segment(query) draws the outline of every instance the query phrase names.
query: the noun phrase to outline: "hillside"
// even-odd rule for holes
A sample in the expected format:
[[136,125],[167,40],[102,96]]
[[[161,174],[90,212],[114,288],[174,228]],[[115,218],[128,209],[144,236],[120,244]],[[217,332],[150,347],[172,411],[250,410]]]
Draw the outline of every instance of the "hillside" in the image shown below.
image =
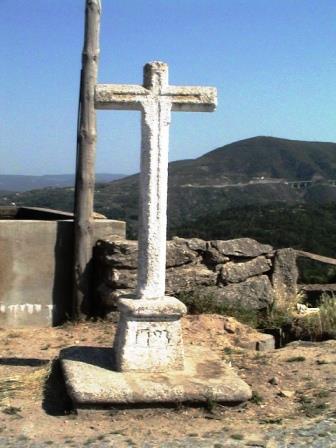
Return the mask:
[[[74,185],[75,179],[74,174],[57,174],[53,175],[43,175],[39,176],[21,175],[0,175],[0,193],[9,191],[14,192],[20,192],[49,187],[69,187]],[[125,176],[121,174],[97,173],[96,176],[97,182],[110,182]]]
[[[270,137],[255,137],[223,146],[195,159],[170,162],[169,170],[168,224],[171,234],[189,223],[201,222],[203,216],[212,217],[223,210],[274,204],[293,206],[297,204],[327,204],[336,200],[336,188],[331,180],[336,179],[336,143],[296,141]],[[138,205],[138,175],[133,175],[108,183],[96,185],[95,202],[95,209],[111,218],[127,220],[130,237],[135,237]],[[12,201],[19,205],[41,206],[71,210],[73,205],[73,188],[48,188],[18,194],[14,196],[8,195],[2,200],[3,204]]]

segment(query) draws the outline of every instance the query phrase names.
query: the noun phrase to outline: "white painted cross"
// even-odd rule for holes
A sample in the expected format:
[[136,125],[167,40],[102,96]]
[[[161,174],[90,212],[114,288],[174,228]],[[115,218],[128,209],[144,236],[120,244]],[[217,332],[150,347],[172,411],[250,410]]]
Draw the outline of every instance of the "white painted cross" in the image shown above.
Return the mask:
[[141,156],[139,226],[138,238],[139,244],[137,294],[137,298],[142,299],[162,298],[165,293],[165,284],[167,200],[168,154],[169,128],[171,111],[213,111],[216,106],[217,93],[215,88],[210,87],[170,86],[168,82],[168,65],[162,62],[152,62],[144,65],[144,75],[143,86],[137,85],[97,84],[95,94],[95,107],[98,109],[137,110],[142,112]]

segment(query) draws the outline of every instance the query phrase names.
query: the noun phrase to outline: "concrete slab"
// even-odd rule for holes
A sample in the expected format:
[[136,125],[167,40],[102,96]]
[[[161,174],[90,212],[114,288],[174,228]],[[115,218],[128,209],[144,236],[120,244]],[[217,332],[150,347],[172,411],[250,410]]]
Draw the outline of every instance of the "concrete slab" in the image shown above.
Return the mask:
[[195,403],[206,402],[210,400],[230,404],[238,404],[251,398],[252,393],[250,388],[244,381],[240,379],[231,367],[213,353],[201,347],[186,346],[185,351],[185,370],[160,373],[128,372],[118,372],[114,370],[114,354],[112,348],[81,347],[72,347],[62,350],[60,354],[61,365],[64,375],[67,391],[77,410],[93,410],[106,409],[110,407],[138,405],[180,403],[184,402]]
[[[34,326],[41,327],[61,324],[71,312],[71,303],[73,291],[73,220],[59,220],[55,221],[36,219],[38,220],[18,219],[0,219],[0,327],[9,327]],[[125,222],[101,219],[94,222],[94,242],[116,235],[125,238]],[[48,217],[53,216],[50,210]],[[60,213],[54,210],[54,215]]]

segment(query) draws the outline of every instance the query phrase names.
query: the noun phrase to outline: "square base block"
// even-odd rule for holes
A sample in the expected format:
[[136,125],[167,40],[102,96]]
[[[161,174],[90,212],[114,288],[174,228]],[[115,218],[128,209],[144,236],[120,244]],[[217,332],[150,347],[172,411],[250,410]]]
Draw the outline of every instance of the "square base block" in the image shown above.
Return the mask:
[[164,373],[138,372],[119,372],[115,370],[113,348],[77,347],[62,350],[60,354],[61,364],[68,393],[77,411],[92,410],[102,410],[120,406],[132,407],[133,405],[168,404],[187,402],[192,403],[201,403],[211,400],[228,404],[238,404],[251,398],[252,394],[250,387],[238,377],[232,368],[215,354],[203,347],[187,346],[185,350],[185,366],[184,370],[175,371],[171,370]]
[[163,372],[172,369],[176,370],[183,369],[184,359],[181,324],[181,317],[186,311],[185,305],[176,299],[168,296],[158,299],[144,299],[120,298],[118,305],[120,312],[120,317],[114,343],[115,362],[116,370],[121,371],[156,372]]

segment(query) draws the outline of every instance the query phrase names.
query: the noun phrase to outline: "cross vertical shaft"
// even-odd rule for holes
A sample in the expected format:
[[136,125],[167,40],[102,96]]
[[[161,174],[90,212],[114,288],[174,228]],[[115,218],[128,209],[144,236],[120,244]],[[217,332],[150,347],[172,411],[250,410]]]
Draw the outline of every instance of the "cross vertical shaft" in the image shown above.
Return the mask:
[[168,98],[160,96],[167,84],[167,67],[164,63],[146,64],[144,76],[144,86],[152,90],[156,95],[144,102],[142,119],[140,188],[138,240],[139,244],[138,267],[137,298],[163,298],[165,291],[166,234],[167,216],[167,197],[169,129],[171,110],[171,103]]
[[139,243],[137,299],[150,299],[163,297],[165,289],[166,228],[168,157],[169,130],[171,111],[214,111],[216,104],[216,89],[211,87],[183,86],[169,86],[168,81],[168,65],[162,62],[152,62],[145,65],[143,85],[131,85],[101,84],[96,86],[95,106],[99,109],[137,110],[142,112],[141,157],[140,188],[139,221],[139,230],[138,235]]

